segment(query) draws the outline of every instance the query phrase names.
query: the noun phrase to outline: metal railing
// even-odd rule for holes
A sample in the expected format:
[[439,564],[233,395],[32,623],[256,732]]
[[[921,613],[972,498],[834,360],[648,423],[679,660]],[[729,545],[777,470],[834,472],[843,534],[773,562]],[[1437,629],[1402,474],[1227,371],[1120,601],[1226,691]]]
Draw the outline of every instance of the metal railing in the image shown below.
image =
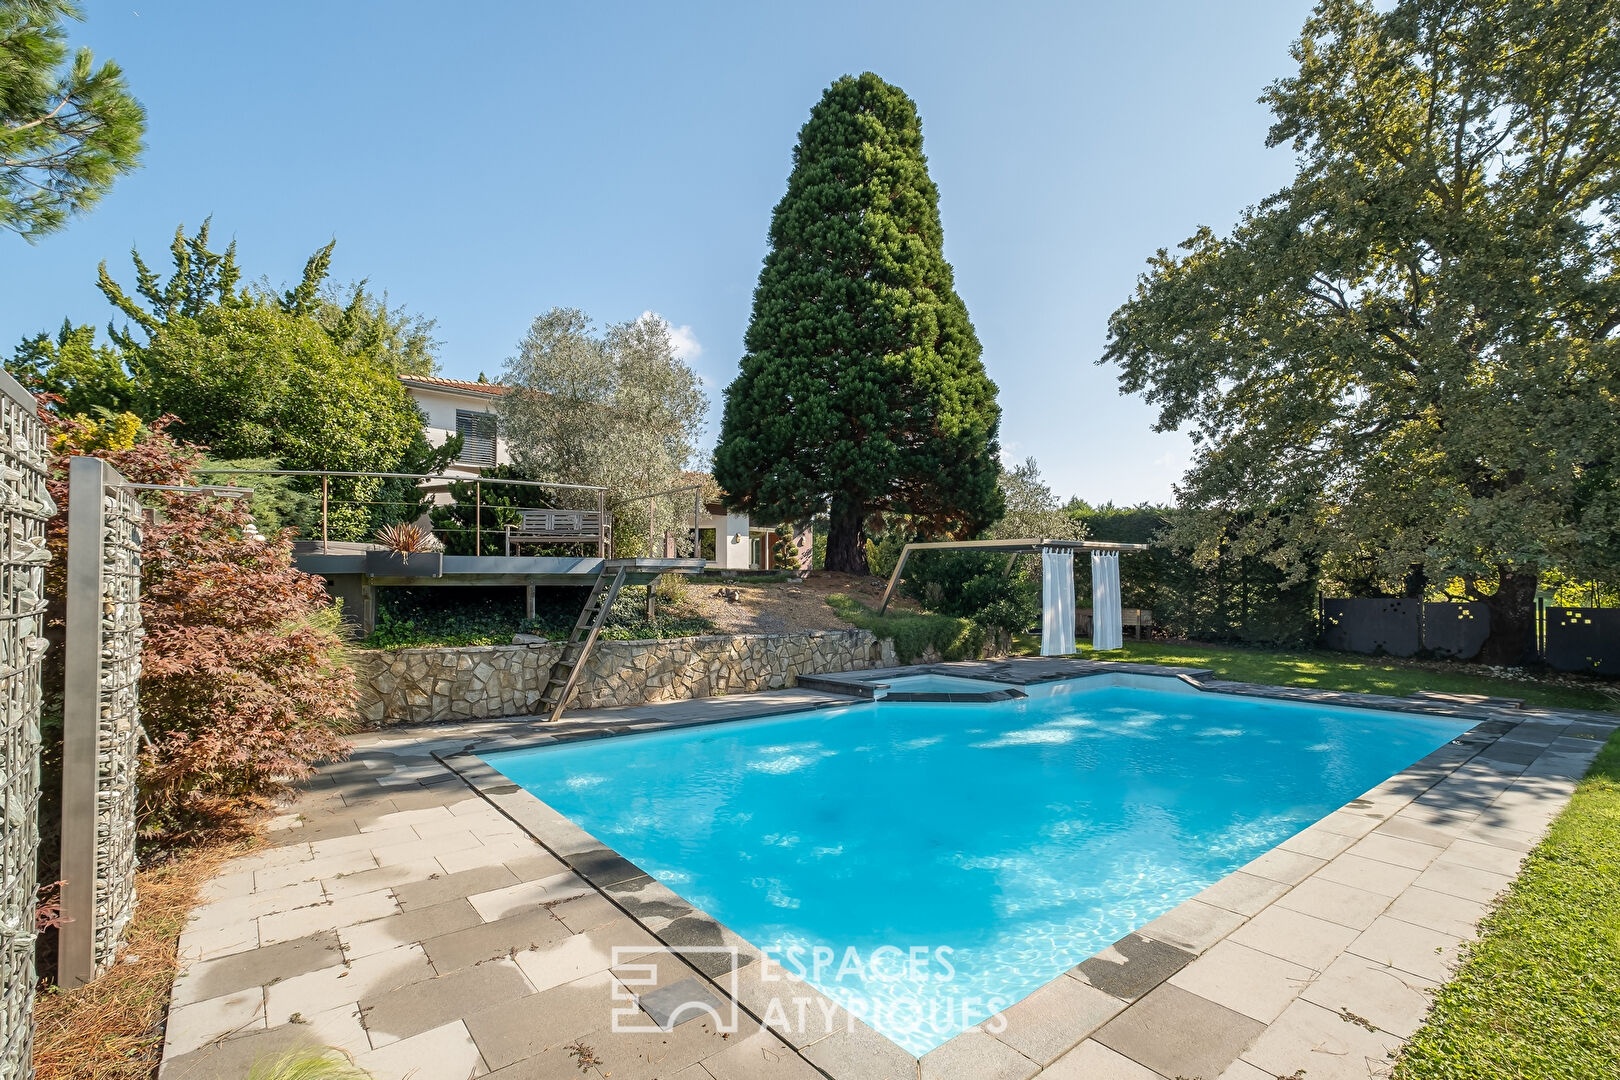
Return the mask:
[[[435,485],[442,484],[446,493],[454,483],[471,484],[474,490],[473,547],[475,553],[481,553],[484,511],[483,486],[540,488],[556,490],[595,491],[596,511],[603,515],[603,530],[607,529],[606,488],[601,486],[515,479],[459,476],[448,474],[429,474],[311,470],[209,468],[198,471],[211,475],[318,477],[320,481],[321,529],[321,552],[328,553],[330,543],[332,499],[331,483],[332,479],[379,480],[416,480],[419,498],[403,504],[396,501],[346,500],[349,506],[412,505],[423,496],[436,494]],[[559,508],[550,506],[520,507],[501,504],[500,509],[517,511]],[[451,532],[468,530],[440,526],[441,531]]]
[[[662,497],[668,497],[692,492],[692,557],[701,558],[700,522],[702,509],[702,484],[691,484],[636,496],[635,500],[646,499],[648,506],[648,556],[656,558],[666,554],[658,549],[656,500]],[[675,554],[679,555],[678,546]]]
[[[331,541],[334,480],[416,480],[414,500],[338,499],[337,505],[370,508],[399,505],[415,505],[423,499],[450,490],[457,483],[472,485],[473,524],[470,529],[437,524],[434,531],[449,533],[472,533],[473,552],[481,554],[486,505],[484,497],[486,486],[498,490],[502,488],[527,488],[595,493],[595,509],[602,517],[598,545],[608,545],[614,542],[605,486],[531,480],[438,474],[278,469],[200,468],[205,475],[305,477],[319,480],[321,553],[329,552]],[[691,494],[690,544],[692,557],[701,557],[700,527],[703,510],[702,484],[690,484],[628,497],[624,503],[646,502],[648,514],[648,555],[662,557],[659,533],[658,500]],[[492,507],[504,512],[584,508],[549,506],[517,506],[501,503]],[[673,539],[678,552],[688,539],[678,534]],[[220,491],[245,491],[250,489],[220,487]]]

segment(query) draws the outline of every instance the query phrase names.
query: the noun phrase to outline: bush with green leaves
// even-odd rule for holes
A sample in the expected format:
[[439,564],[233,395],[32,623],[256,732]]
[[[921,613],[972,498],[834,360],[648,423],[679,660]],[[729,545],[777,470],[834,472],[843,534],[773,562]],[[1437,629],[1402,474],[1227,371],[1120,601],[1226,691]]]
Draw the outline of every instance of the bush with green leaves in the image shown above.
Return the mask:
[[893,612],[880,615],[855,599],[839,594],[828,595],[827,602],[841,619],[859,628],[870,630],[879,638],[893,641],[897,657],[902,663],[913,663],[932,651],[943,661],[977,659],[983,651],[986,636],[984,627],[970,619],[946,615]]
[[[498,480],[527,479],[512,466],[500,465],[480,470],[481,483],[457,480],[449,484],[450,504],[435,506],[431,511],[431,525],[450,555],[505,555],[504,529],[521,523],[521,509],[549,508],[558,504],[547,488],[518,484],[501,484]],[[524,548],[525,554],[535,554],[535,545]],[[580,546],[574,545],[569,551],[577,555]]]
[[1009,573],[1007,553],[987,553],[970,550],[918,551],[908,560],[901,590],[931,612],[971,619],[984,628],[998,646],[1004,647],[1010,637],[1038,621],[1041,608],[1040,582],[1030,570],[1035,560],[1020,558]]

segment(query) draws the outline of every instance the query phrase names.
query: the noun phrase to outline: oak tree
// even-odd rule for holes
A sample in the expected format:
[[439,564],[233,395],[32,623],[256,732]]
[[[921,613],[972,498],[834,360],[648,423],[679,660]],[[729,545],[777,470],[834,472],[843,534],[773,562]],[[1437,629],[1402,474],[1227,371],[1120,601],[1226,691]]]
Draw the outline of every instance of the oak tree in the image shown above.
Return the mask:
[[1384,10],[1362,0],[1322,0],[1293,50],[1299,72],[1270,86],[1263,99],[1275,114],[1268,145],[1291,145],[1298,161],[1294,182],[1247,211],[1228,235],[1202,227],[1174,253],[1159,251],[1130,301],[1113,314],[1104,362],[1119,364],[1122,387],[1158,405],[1160,430],[1191,426],[1199,448],[1180,495],[1222,529],[1243,523],[1221,542],[1257,552],[1297,577],[1315,567],[1420,592],[1454,583],[1459,595],[1489,603],[1493,624],[1483,659],[1517,664],[1532,647],[1533,599],[1539,576],[1552,566],[1611,581],[1620,571],[1620,352],[1620,34],[1620,3],[1403,0]]

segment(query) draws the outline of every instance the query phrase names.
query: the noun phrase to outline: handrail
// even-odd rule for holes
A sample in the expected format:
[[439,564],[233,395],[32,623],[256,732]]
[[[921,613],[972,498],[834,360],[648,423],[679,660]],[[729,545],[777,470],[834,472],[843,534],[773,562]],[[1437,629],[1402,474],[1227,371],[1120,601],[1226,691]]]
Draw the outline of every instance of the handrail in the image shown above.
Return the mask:
[[587,485],[490,477],[471,477],[446,474],[418,474],[383,472],[353,472],[318,470],[279,470],[273,469],[201,468],[196,472],[213,475],[217,474],[308,476],[356,478],[442,480],[453,482],[481,482],[521,486],[532,486],[559,489],[606,491],[606,487],[598,485]]
[[[591,491],[596,493],[597,512],[605,514],[607,488],[603,486],[476,476],[469,477],[446,474],[425,474],[315,470],[204,468],[196,471],[211,475],[303,476],[319,477],[321,482],[321,550],[324,555],[329,549],[329,482],[331,478],[382,479],[407,479],[430,482],[419,486],[427,488],[440,481],[450,484],[458,482],[471,483],[474,489],[474,552],[481,552],[482,520],[482,484],[524,486],[563,490]],[[599,534],[597,544],[599,558],[607,555],[606,534]]]
[[[656,514],[653,500],[659,497],[678,494],[689,491],[693,492],[693,558],[701,558],[700,521],[702,502],[703,483],[696,483],[649,493],[629,497],[625,501],[646,499],[648,503],[649,521],[649,557],[658,557],[656,550],[657,539],[656,528]],[[648,613],[649,621],[653,616],[653,594],[649,587],[648,598]]]

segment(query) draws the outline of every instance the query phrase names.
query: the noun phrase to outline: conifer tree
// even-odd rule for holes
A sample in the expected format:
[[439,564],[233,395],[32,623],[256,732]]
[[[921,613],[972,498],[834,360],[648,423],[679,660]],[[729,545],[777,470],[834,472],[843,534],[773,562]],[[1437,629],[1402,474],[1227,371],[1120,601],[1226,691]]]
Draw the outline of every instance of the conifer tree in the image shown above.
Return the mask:
[[937,189],[928,175],[917,108],[902,91],[870,73],[838,79],[823,95],[800,134],[786,194],[775,208],[738,378],[728,388],[714,475],[733,505],[768,520],[795,521],[830,512],[826,568],[864,574],[866,527],[880,515],[907,519],[909,530],[924,536],[974,536],[1000,517],[997,389],[982,369],[980,345],[944,255]]

